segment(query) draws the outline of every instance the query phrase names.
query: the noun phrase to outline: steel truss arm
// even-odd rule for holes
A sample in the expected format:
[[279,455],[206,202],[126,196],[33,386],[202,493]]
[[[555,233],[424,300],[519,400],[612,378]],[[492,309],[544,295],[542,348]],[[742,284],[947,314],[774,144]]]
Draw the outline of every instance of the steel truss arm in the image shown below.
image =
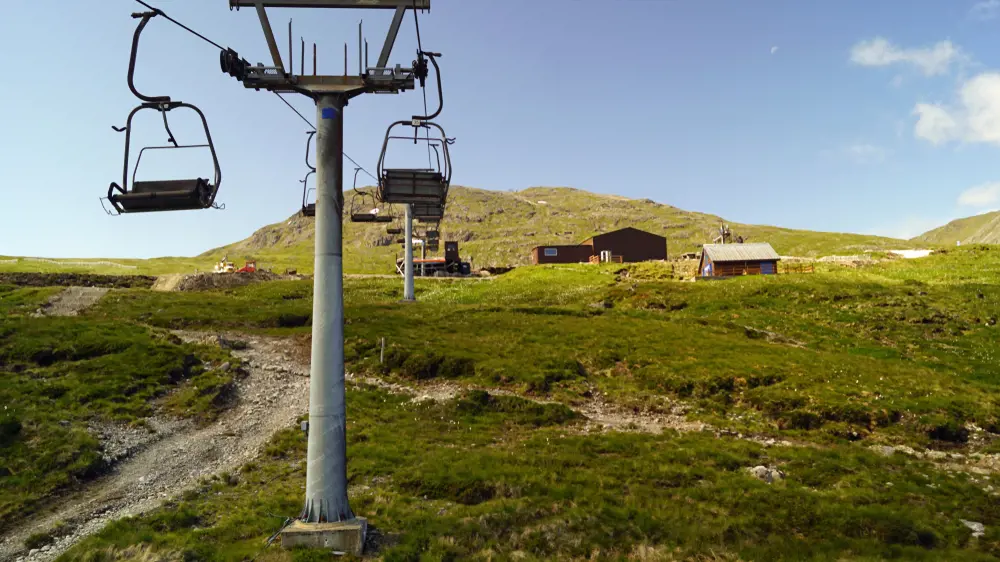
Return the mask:
[[260,6],[278,8],[329,8],[352,9],[382,9],[413,8],[421,10],[430,10],[430,0],[284,0],[230,0],[230,9],[236,8]]

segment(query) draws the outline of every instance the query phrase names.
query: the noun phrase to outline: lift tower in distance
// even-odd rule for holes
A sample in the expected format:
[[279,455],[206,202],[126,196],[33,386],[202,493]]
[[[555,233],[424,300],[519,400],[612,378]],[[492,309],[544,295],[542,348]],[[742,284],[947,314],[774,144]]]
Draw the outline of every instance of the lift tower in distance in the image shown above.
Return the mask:
[[[330,548],[361,555],[368,523],[351,512],[347,495],[345,388],[344,365],[342,229],[343,207],[343,136],[344,110],[351,98],[368,93],[396,94],[415,88],[415,81],[428,72],[423,64],[413,64],[417,68],[389,67],[389,57],[407,9],[430,10],[430,0],[229,0],[230,9],[252,8],[258,15],[274,66],[252,65],[230,48],[221,53],[222,70],[239,80],[247,88],[305,95],[315,100],[317,115],[315,262],[306,496],[299,520],[286,528],[281,537],[285,548],[299,545]],[[348,76],[345,44],[345,70],[342,76],[316,75],[315,59],[312,75],[305,75],[304,52],[300,75],[295,74],[290,34],[288,66],[284,65],[266,12],[266,8],[393,9],[395,13],[376,65],[362,67],[360,37],[357,74]]]

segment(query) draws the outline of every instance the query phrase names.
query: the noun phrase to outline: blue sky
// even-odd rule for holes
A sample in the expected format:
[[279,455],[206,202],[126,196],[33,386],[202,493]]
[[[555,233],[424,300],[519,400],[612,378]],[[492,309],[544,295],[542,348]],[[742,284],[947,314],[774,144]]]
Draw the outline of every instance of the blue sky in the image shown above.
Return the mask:
[[[554,185],[646,198],[743,222],[822,230],[911,236],[956,218],[1000,207],[1000,171],[996,164],[1000,132],[1000,0],[907,1],[583,0],[432,0],[433,10],[420,19],[426,49],[443,52],[446,110],[439,121],[454,138],[455,184],[498,190]],[[165,21],[153,21],[142,38],[137,79],[140,89],[200,105],[207,115],[224,171],[219,199],[228,210],[107,217],[97,199],[121,174],[123,138],[109,127],[121,124],[136,102],[124,83],[137,3],[126,1],[6,0],[0,22],[0,50],[11,54],[0,91],[0,180],[4,196],[0,211],[0,254],[78,257],[144,257],[193,254],[245,237],[262,225],[284,220],[298,208],[306,126],[270,93],[250,91],[219,71],[217,51]],[[271,10],[280,45],[287,45],[287,18],[295,17],[296,57],[300,35],[319,44],[321,73],[343,73],[343,41],[350,41],[351,73],[356,71],[356,23],[363,17],[374,60],[392,13],[365,11]],[[230,11],[226,0],[160,0],[156,6],[254,62],[269,60],[253,10]],[[396,96],[366,96],[352,101],[345,117],[345,150],[369,170],[374,170],[386,125],[422,109],[419,92]],[[151,158],[141,172],[206,175],[204,154],[182,154],[172,160]],[[413,58],[415,36],[408,18],[391,60],[408,65]],[[163,130],[154,117],[136,122],[136,142],[163,143]],[[179,114],[171,120],[181,141],[199,139],[193,123]],[[309,117],[315,116],[308,99],[291,100]]]

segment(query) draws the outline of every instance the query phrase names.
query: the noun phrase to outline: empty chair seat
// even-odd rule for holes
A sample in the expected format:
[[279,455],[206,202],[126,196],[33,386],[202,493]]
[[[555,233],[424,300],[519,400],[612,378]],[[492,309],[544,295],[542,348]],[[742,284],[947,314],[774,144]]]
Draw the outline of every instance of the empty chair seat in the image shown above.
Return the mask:
[[421,222],[437,222],[444,218],[444,206],[440,204],[411,204],[411,211],[413,218]]
[[315,203],[311,203],[303,206],[301,212],[302,216],[309,217],[314,217],[316,213],[316,207]]
[[380,186],[380,200],[387,203],[432,203],[439,204],[443,202],[447,195],[447,183],[440,172],[424,169],[384,169]]
[[207,179],[198,178],[187,180],[140,181],[133,183],[131,191],[127,193],[111,193],[109,199],[114,206],[124,213],[139,212],[185,210],[206,209],[212,206],[214,190]]
[[393,221],[392,216],[382,216],[372,213],[357,213],[351,215],[351,221],[354,222],[377,223],[389,223]]
[[389,235],[396,235],[401,234],[403,233],[403,229],[398,227],[390,227],[386,229],[386,233]]

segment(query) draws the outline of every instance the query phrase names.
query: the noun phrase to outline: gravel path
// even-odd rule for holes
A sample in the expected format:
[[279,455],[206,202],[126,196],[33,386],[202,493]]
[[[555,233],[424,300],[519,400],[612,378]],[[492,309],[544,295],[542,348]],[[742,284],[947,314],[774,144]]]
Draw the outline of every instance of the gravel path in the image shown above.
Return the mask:
[[[242,337],[249,345],[248,349],[232,352],[243,360],[250,374],[236,382],[238,403],[210,426],[198,429],[188,424],[161,425],[154,439],[139,444],[139,450],[118,464],[114,472],[94,482],[81,492],[53,500],[54,508],[7,533],[0,544],[0,561],[22,560],[36,562],[50,561],[83,538],[98,531],[108,522],[149,511],[169,497],[176,496],[195,485],[200,478],[235,469],[254,458],[277,430],[294,426],[298,416],[308,411],[308,372],[285,358],[287,346],[279,340]],[[23,542],[30,534],[52,530],[60,522],[66,523],[67,534],[59,538],[45,550],[24,553]],[[200,333],[196,339],[203,340],[206,336]]]
[[97,303],[110,289],[97,287],[81,287],[73,286],[65,289],[54,296],[33,315],[38,316],[74,316]]

